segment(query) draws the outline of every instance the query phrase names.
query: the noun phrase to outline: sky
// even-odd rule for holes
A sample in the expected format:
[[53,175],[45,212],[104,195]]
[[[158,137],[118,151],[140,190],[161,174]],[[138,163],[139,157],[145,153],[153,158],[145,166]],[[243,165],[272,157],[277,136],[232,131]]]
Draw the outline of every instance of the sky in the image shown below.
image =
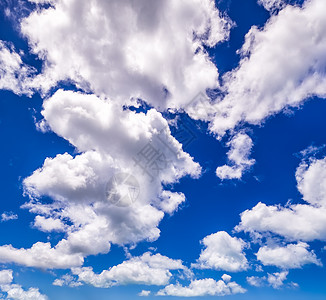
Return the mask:
[[137,1],[128,0],[5,0],[0,2],[0,191],[0,299],[35,300],[64,299],[209,299],[220,297],[227,299],[305,299],[320,300],[326,298],[326,148],[326,101],[326,2],[322,0],[180,0]]

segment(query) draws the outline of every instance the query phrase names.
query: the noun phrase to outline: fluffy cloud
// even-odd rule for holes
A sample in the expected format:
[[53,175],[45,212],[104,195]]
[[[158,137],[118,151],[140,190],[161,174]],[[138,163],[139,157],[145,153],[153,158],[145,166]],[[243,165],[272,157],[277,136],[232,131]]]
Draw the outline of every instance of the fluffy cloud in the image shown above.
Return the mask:
[[249,158],[253,144],[251,138],[247,134],[241,133],[237,133],[226,145],[231,148],[228,152],[227,155],[230,165],[219,166],[216,170],[216,175],[221,179],[240,179],[242,176],[244,171],[248,169],[254,164],[255,160]]
[[227,233],[223,231],[221,231],[205,237],[202,241],[202,244],[206,247],[202,251],[198,260],[196,264],[193,265],[194,267],[202,269],[209,269],[224,270],[234,272],[246,270],[248,267],[248,262],[243,251],[247,244],[240,238],[232,237]]
[[21,55],[16,52],[12,44],[4,42],[0,40],[0,90],[10,90],[19,95],[24,93],[31,96],[32,90],[27,86],[31,83],[29,77],[34,73],[34,69],[26,65],[22,62]]
[[83,3],[79,1],[57,0],[51,8],[36,11],[22,21],[21,28],[22,32],[28,39],[33,50],[45,61],[41,84],[45,90],[56,84],[57,81],[70,79],[85,90],[91,90],[98,95],[105,95],[121,103],[127,103],[131,97],[139,97],[158,107],[174,106],[179,107],[187,103],[199,92],[217,86],[218,71],[203,48],[204,45],[212,46],[228,38],[230,23],[227,19],[221,17],[213,1],[208,0],[156,1],[149,3],[145,1],[112,1],[96,0]]
[[288,271],[284,271],[282,272],[277,272],[272,274],[268,274],[267,282],[274,288],[276,289],[280,288],[283,284],[283,283],[286,279],[288,274]]
[[91,267],[73,268],[72,271],[75,275],[78,275],[78,280],[81,282],[92,285],[96,287],[105,287],[107,288],[115,285],[134,284],[157,285],[166,285],[172,276],[171,270],[186,270],[181,261],[182,260],[174,260],[159,254],[152,255],[151,253],[146,253],[139,257],[134,257],[122,263],[107,270],[102,271],[100,274],[95,274]]
[[0,273],[0,291],[6,293],[6,298],[3,299],[22,300],[45,300],[49,299],[45,295],[41,294],[37,288],[29,288],[28,290],[24,290],[20,285],[12,283],[13,279],[12,270],[1,270]]
[[265,265],[271,265],[286,269],[300,268],[306,264],[315,264],[321,266],[321,262],[317,258],[313,251],[308,251],[309,245],[306,243],[300,242],[296,244],[290,244],[285,247],[280,246],[272,247],[265,246],[261,247],[257,253],[257,259],[261,261]]
[[300,165],[296,172],[296,178],[298,182],[298,189],[302,194],[304,199],[308,204],[295,204],[284,207],[279,205],[268,206],[263,203],[259,203],[252,209],[244,211],[241,215],[241,222],[236,228],[237,231],[242,230],[246,232],[257,233],[265,233],[270,232],[282,236],[291,241],[300,241],[326,240],[326,208],[325,203],[326,187],[325,183],[326,177],[325,167],[326,167],[325,158],[320,160],[312,159],[309,164],[305,162]]
[[147,290],[143,290],[137,295],[141,296],[145,296],[145,297],[150,295],[151,293],[152,292]]
[[183,286],[179,284],[172,284],[167,286],[163,289],[158,292],[157,295],[162,296],[170,296],[191,297],[208,296],[206,295],[215,296],[220,296],[236,294],[240,293],[244,293],[246,290],[236,283],[228,280],[226,282],[222,280],[216,281],[211,278],[204,279],[191,281],[190,286]]
[[326,208],[318,208],[308,205],[291,205],[288,207],[283,207],[279,205],[271,205],[269,206],[263,203],[258,203],[256,206],[241,213],[241,223],[236,228],[236,230],[254,233],[266,233],[271,232],[284,237],[291,241],[295,241],[299,240],[306,241],[311,241],[317,239],[322,240],[326,240]]
[[[326,21],[322,12],[326,10],[326,2],[322,0],[307,0],[302,7],[288,5],[277,14],[272,16],[263,28],[252,27],[246,36],[245,42],[240,52],[242,58],[238,67],[225,75],[223,79],[226,96],[214,104],[216,112],[210,127],[213,132],[222,135],[228,130],[232,129],[241,122],[245,122],[253,124],[259,124],[267,117],[282,110],[287,107],[299,106],[304,100],[311,96],[326,97],[326,79],[325,75],[326,61],[326,33],[324,29],[326,25]],[[275,5],[276,1],[262,1],[266,5]]]
[[[38,214],[34,224],[43,231],[58,230],[65,230],[67,237],[59,242],[55,247],[49,249],[49,244],[39,242],[26,251],[7,246],[0,246],[0,260],[7,260],[30,266],[65,267],[75,266],[82,263],[82,257],[93,254],[108,253],[111,243],[122,245],[146,240],[153,241],[159,237],[160,232],[157,227],[166,212],[172,214],[185,199],[184,195],[163,190],[162,183],[174,183],[184,176],[198,177],[201,170],[199,165],[186,153],[182,150],[182,146],[172,137],[166,120],[154,108],[145,113],[136,113],[122,108],[109,100],[90,95],[59,90],[44,103],[43,122],[49,128],[70,142],[80,154],[73,156],[67,153],[58,155],[54,158],[47,158],[42,167],[24,180],[25,194],[31,198],[31,202],[23,206]],[[132,205],[123,207],[114,204],[108,193],[112,193],[112,187],[107,191],[109,181],[121,174],[130,174],[136,181],[139,194]],[[130,187],[121,184],[113,188],[117,198],[124,193],[130,196]],[[39,262],[37,253],[40,248],[50,251],[44,262]],[[42,203],[42,196],[49,196],[55,201],[51,204]],[[60,263],[53,260],[57,254],[62,254]],[[151,161],[147,162],[149,150]],[[24,254],[29,257],[24,259]]]
[[47,218],[38,215],[38,216],[35,217],[34,226],[41,231],[47,232],[56,231],[64,231],[65,227],[61,220],[59,219]]
[[158,203],[158,207],[163,211],[169,214],[171,214],[176,211],[180,204],[181,204],[186,201],[185,196],[183,193],[174,193],[170,191],[163,191],[162,194],[162,199],[159,199]]
[[313,205],[320,207],[326,207],[326,158],[318,160],[313,158],[308,165],[308,163],[302,163],[299,167],[296,172],[296,177],[298,184],[298,189],[303,196],[303,199],[307,202]]
[[65,268],[73,266],[80,266],[83,262],[83,257],[80,253],[74,254],[69,253],[62,247],[51,248],[51,244],[47,243],[37,242],[31,248],[27,249],[17,249],[9,245],[5,245],[0,247],[0,262],[5,263],[14,263],[27,266],[43,268],[43,269],[52,268]]

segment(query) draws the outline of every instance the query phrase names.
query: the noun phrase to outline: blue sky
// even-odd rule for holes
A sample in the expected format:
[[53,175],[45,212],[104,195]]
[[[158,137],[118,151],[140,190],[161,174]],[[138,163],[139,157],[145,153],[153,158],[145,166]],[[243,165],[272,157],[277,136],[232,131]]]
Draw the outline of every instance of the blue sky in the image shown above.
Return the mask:
[[225,297],[231,299],[325,299],[326,229],[326,154],[325,141],[326,50],[325,17],[321,12],[326,8],[323,0],[297,1],[273,0],[204,0],[140,2],[128,1],[27,0],[23,1],[4,1],[0,6],[0,137],[1,141],[0,272],[0,299],[158,299]]

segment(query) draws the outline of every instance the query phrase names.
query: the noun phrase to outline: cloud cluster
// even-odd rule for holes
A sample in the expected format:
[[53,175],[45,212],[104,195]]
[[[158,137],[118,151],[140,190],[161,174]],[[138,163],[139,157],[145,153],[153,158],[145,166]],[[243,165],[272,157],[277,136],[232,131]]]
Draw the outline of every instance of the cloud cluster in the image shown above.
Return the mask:
[[202,279],[198,280],[194,280],[187,286],[183,286],[178,283],[177,284],[173,284],[166,286],[163,290],[158,291],[157,295],[162,296],[170,296],[189,297],[212,296],[222,296],[235,294],[244,293],[246,290],[236,283],[231,281],[230,280],[230,276],[223,276],[223,280],[216,281],[211,278]]
[[326,179],[325,166],[326,162],[326,158],[318,160],[314,159],[308,164],[305,162],[301,164],[297,170],[296,175],[299,190],[302,194],[304,200],[309,204],[291,204],[287,206],[274,205],[268,206],[263,203],[259,203],[252,209],[244,211],[241,215],[241,222],[235,229],[239,231],[242,230],[248,232],[258,232],[262,233],[270,232],[282,236],[288,240],[293,241],[299,240],[308,242],[315,240],[326,240],[326,208],[325,204],[326,190],[326,185],[324,183]]
[[75,268],[72,269],[73,274],[78,276],[78,281],[84,283],[98,287],[106,288],[117,285],[133,284],[154,285],[164,285],[168,284],[172,275],[171,270],[187,270],[187,268],[183,265],[181,260],[174,260],[160,254],[152,254],[148,252],[139,257],[134,257],[118,265],[114,266],[108,270],[104,270],[99,274],[94,273],[91,267]]
[[40,293],[38,289],[36,288],[29,288],[28,290],[24,290],[20,285],[16,284],[13,283],[13,274],[12,270],[7,269],[5,270],[0,270],[0,291],[6,293],[6,298],[3,299],[22,300],[46,300],[49,298],[48,297]]
[[[298,106],[310,96],[326,96],[326,21],[323,13],[326,9],[326,2],[322,0],[307,0],[302,7],[286,6],[279,0],[258,0],[268,11],[283,8],[277,15],[272,16],[263,28],[252,27],[246,36],[244,45],[240,50],[241,58],[239,66],[222,77],[222,87],[218,82],[218,71],[204,49],[227,39],[232,22],[220,13],[212,0],[149,1],[117,0],[95,0],[82,2],[75,0],[31,0],[38,8],[21,22],[21,31],[28,40],[31,50],[44,62],[42,72],[34,76],[35,70],[25,65],[21,57],[10,44],[0,41],[0,89],[10,90],[17,94],[30,94],[36,89],[49,94],[43,104],[42,119],[36,126],[43,132],[51,131],[68,141],[76,150],[73,154],[66,153],[47,158],[41,167],[24,180],[24,191],[29,200],[23,207],[36,214],[33,226],[44,232],[61,232],[65,235],[56,245],[46,242],[37,242],[29,248],[16,248],[12,245],[0,245],[0,262],[43,268],[71,268],[74,276],[66,275],[53,281],[56,286],[89,284],[98,287],[108,287],[127,284],[167,285],[156,294],[175,296],[231,295],[246,292],[226,274],[218,281],[211,278],[191,280],[189,286],[170,284],[173,269],[187,274],[192,273],[179,261],[157,254],[146,253],[96,274],[91,267],[82,267],[85,256],[109,253],[112,244],[133,245],[143,240],[154,241],[160,236],[159,224],[165,214],[173,214],[186,199],[184,194],[165,189],[185,176],[198,177],[202,169],[172,135],[167,122],[160,111],[170,108],[182,109],[193,118],[209,122],[209,130],[219,138],[228,132],[233,135],[228,144],[228,164],[217,168],[216,175],[222,179],[239,179],[255,162],[250,156],[253,143],[248,135],[237,129],[245,123],[259,124],[269,116],[286,108]],[[302,163],[297,170],[296,179],[305,204],[271,205],[260,203],[241,214],[241,223],[234,229],[256,236],[269,238],[274,241],[260,246],[256,259],[266,266],[276,266],[284,270],[262,277],[247,277],[251,285],[260,286],[265,283],[275,288],[282,287],[290,268],[300,268],[306,264],[322,265],[307,242],[326,239],[326,158]],[[206,236],[202,241],[204,247],[193,268],[237,272],[247,270],[250,266],[244,252],[248,243],[223,231]],[[0,288],[12,299],[47,299],[36,289],[23,290],[21,286],[12,283],[12,271],[0,271]],[[221,99],[204,98],[194,106],[188,105],[196,95],[209,89],[220,89]],[[71,82],[83,92],[75,92],[60,89],[50,93],[61,81]],[[138,98],[146,101],[153,109],[140,108]],[[1,214],[2,221],[13,219],[15,215]],[[139,295],[148,296],[150,292],[144,290]],[[51,3],[50,7],[38,6],[43,3]],[[275,243],[274,236],[283,240]]]
[[283,238],[285,242],[293,241],[297,241],[297,244],[277,245],[267,245],[260,248],[257,254],[257,258],[265,265],[273,265],[284,269],[299,268],[306,264],[315,264],[321,266],[322,264],[313,251],[308,250],[309,246],[306,242],[317,240],[326,241],[326,205],[325,207],[326,187],[325,183],[326,177],[326,158],[320,159],[311,158],[309,162],[305,162],[301,163],[296,172],[296,177],[298,184],[298,188],[307,204],[288,204],[287,206],[273,205],[269,206],[263,203],[259,203],[251,209],[244,211],[241,215],[241,223],[235,227],[236,231],[243,231],[248,232],[255,236],[262,237],[267,237],[272,234]]
[[[270,274],[269,275],[269,272],[267,277],[263,277],[253,276],[247,277],[247,281],[251,286],[260,287],[267,285],[273,287],[274,289],[278,289],[284,286],[284,282],[287,278],[289,272],[287,271],[283,271],[281,272],[277,272]],[[292,282],[292,286],[296,286],[296,284]]]
[[[196,178],[200,173],[200,166],[186,153],[182,150],[182,146],[171,135],[167,122],[154,108],[145,113],[136,113],[122,108],[110,100],[75,92],[59,90],[51,98],[44,102],[43,117],[43,128],[47,127],[70,142],[80,154],[73,156],[66,153],[45,160],[43,167],[37,170],[29,177],[24,180],[25,192],[32,200],[24,206],[37,215],[33,225],[43,231],[65,231],[68,236],[52,248],[49,243],[38,242],[30,249],[16,249],[11,246],[0,246],[0,261],[9,261],[30,266],[54,268],[70,267],[82,264],[84,256],[109,252],[111,242],[120,245],[137,243],[142,240],[156,240],[159,236],[158,225],[166,212],[172,214],[185,199],[183,194],[164,191],[162,183],[174,183],[187,174]],[[136,202],[127,207],[120,207],[109,201],[106,192],[108,181],[118,173],[132,174],[139,184],[139,196]],[[118,193],[130,193],[122,184],[116,187]],[[44,195],[53,198],[52,205],[41,201]],[[39,260],[40,256],[45,258],[43,262]],[[56,255],[61,258],[56,260]]]
[[[272,15],[262,29],[253,26],[247,34],[244,44],[239,52],[242,57],[238,67],[224,75],[222,88],[225,92],[225,96],[212,104],[216,112],[212,117],[207,116],[207,120],[211,120],[210,130],[219,135],[224,135],[226,131],[230,130],[242,123],[259,124],[270,115],[277,113],[288,107],[297,107],[306,99],[312,96],[325,97],[326,93],[325,85],[326,79],[325,75],[326,63],[326,34],[324,29],[326,25],[324,16],[321,12],[326,10],[326,3],[322,0],[309,0],[304,2],[302,7],[288,5],[276,15]],[[267,7],[274,7],[279,1],[260,1]]]

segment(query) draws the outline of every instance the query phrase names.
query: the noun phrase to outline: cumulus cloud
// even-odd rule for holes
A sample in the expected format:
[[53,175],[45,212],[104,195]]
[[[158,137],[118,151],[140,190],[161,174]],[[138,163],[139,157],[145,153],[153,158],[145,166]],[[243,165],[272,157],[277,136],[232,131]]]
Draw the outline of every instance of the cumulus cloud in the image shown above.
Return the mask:
[[313,205],[320,207],[326,207],[326,158],[318,160],[313,158],[308,165],[308,163],[302,163],[299,167],[296,172],[296,179],[298,183],[298,189],[303,196],[303,199],[307,202]]
[[29,288],[28,290],[24,290],[21,285],[15,284],[13,283],[13,279],[12,270],[0,270],[0,291],[4,292],[6,294],[6,298],[3,299],[22,300],[46,300],[49,298],[39,292],[39,289],[35,288]]
[[230,149],[227,154],[230,165],[225,165],[221,166],[216,169],[216,175],[221,179],[241,179],[243,173],[247,170],[254,164],[255,160],[249,158],[253,144],[252,139],[246,134],[242,133],[238,133],[226,144]]
[[145,296],[145,297],[150,295],[151,293],[151,291],[147,290],[143,290],[137,295],[141,296]]
[[298,184],[298,189],[302,194],[304,200],[309,204],[290,204],[285,207],[278,205],[267,205],[263,203],[258,203],[254,208],[244,211],[241,215],[241,222],[235,229],[238,231],[242,231],[253,233],[266,233],[270,232],[282,236],[291,241],[301,241],[326,240],[326,207],[325,202],[326,196],[326,187],[325,183],[326,177],[326,161],[325,158],[320,160],[312,159],[310,163],[304,162],[297,168],[296,177]]
[[243,251],[246,246],[246,244],[241,238],[231,237],[227,232],[221,231],[205,237],[202,241],[202,244],[206,247],[202,251],[198,260],[196,264],[192,264],[195,268],[206,269],[210,269],[223,270],[233,272],[242,271],[248,269],[248,262]]
[[37,10],[22,21],[21,28],[22,32],[28,39],[33,51],[45,60],[41,84],[44,90],[48,89],[59,81],[69,79],[85,90],[90,90],[99,95],[105,95],[123,104],[128,102],[130,98],[141,98],[157,107],[179,107],[187,103],[198,93],[217,86],[218,71],[203,48],[204,45],[211,47],[227,39],[231,22],[216,9],[214,1],[208,0],[157,1],[152,2],[142,1],[135,2],[130,0],[108,2],[103,0],[81,3],[79,1],[57,0],[50,9]]
[[83,256],[79,253],[74,254],[70,253],[65,249],[61,246],[52,248],[50,243],[36,242],[31,248],[27,249],[23,248],[19,249],[12,247],[12,245],[5,245],[0,247],[0,262],[5,263],[14,263],[31,267],[37,267],[45,269],[50,268],[65,268],[73,266],[80,266],[83,262]]
[[253,233],[262,233],[264,234],[270,232],[282,236],[291,241],[295,241],[300,240],[305,241],[322,240],[326,240],[326,208],[319,208],[309,205],[296,204],[285,207],[278,205],[267,205],[260,202],[254,207],[241,213],[241,222],[236,228],[237,231],[242,231]]
[[47,218],[38,215],[38,216],[35,217],[34,226],[41,231],[47,232],[56,231],[64,231],[65,227],[61,220],[52,218],[51,217]]
[[322,266],[321,262],[316,256],[314,252],[308,250],[309,246],[307,243],[300,242],[296,244],[289,244],[285,247],[281,246],[276,246],[272,247],[264,246],[260,248],[256,255],[258,260],[262,262],[265,266],[271,265],[279,267],[285,269],[302,268],[306,264],[314,264]]
[[[44,102],[43,121],[52,130],[75,146],[80,154],[73,156],[66,153],[45,160],[43,167],[37,170],[29,177],[24,180],[25,193],[32,199],[25,207],[38,214],[34,225],[44,231],[57,230],[64,230],[68,236],[50,249],[46,243],[38,243],[36,248],[50,251],[45,265],[50,268],[54,267],[69,266],[66,262],[70,262],[71,267],[83,263],[81,257],[93,254],[108,253],[111,243],[122,245],[136,243],[142,240],[152,241],[158,238],[160,233],[158,226],[165,212],[172,214],[185,199],[183,194],[164,191],[163,183],[174,183],[184,176],[189,175],[195,178],[200,175],[201,168],[182,148],[181,144],[172,137],[167,122],[154,108],[145,113],[137,113],[124,109],[107,99],[85,94],[59,90],[51,98]],[[136,200],[131,206],[119,207],[107,195],[108,182],[117,174],[131,174],[135,179],[140,192]],[[29,266],[43,266],[43,263],[30,258],[24,260],[22,255],[36,255],[33,247],[25,251],[6,246],[0,246],[0,260],[5,261],[4,256],[11,261],[23,264],[27,261]],[[51,262],[56,253],[64,254],[61,259],[72,257],[63,263]],[[129,195],[130,191],[123,186],[118,184],[115,191],[119,197],[125,192]],[[51,204],[42,203],[42,196],[50,197],[55,201]],[[148,151],[150,151],[150,161],[148,161]]]
[[95,274],[91,267],[75,268],[72,269],[73,274],[78,275],[78,281],[97,287],[103,287],[108,288],[115,285],[134,284],[157,285],[164,285],[168,284],[170,279],[172,276],[171,270],[186,270],[186,267],[183,265],[181,260],[174,260],[160,254],[152,254],[148,252],[139,257],[134,257],[122,263],[107,270],[102,271],[100,274]]
[[[323,98],[326,94],[326,79],[325,75],[326,61],[326,34],[324,29],[326,25],[324,16],[321,12],[326,10],[326,2],[322,0],[310,0],[304,2],[303,7],[288,5],[277,14],[272,16],[261,30],[254,26],[247,33],[244,44],[239,52],[242,56],[239,66],[223,76],[223,89],[226,95],[214,104],[217,113],[211,118],[212,122],[210,128],[212,132],[222,135],[242,122],[253,124],[261,124],[262,120],[273,114],[277,113],[288,107],[297,107],[306,99],[314,95]],[[277,1],[262,1],[266,6],[273,7]]]
[[171,214],[177,210],[180,205],[181,204],[186,201],[185,196],[183,193],[179,193],[168,191],[163,191],[162,194],[162,199],[159,199],[158,204],[157,204],[160,209],[165,212],[169,214]]
[[157,295],[162,296],[169,296],[190,297],[209,296],[222,296],[236,294],[240,293],[244,293],[247,291],[235,282],[229,281],[229,277],[227,281],[222,280],[216,281],[211,278],[205,278],[207,279],[194,280],[187,286],[183,286],[178,283],[177,284],[173,284],[166,286],[163,290],[158,291]]

